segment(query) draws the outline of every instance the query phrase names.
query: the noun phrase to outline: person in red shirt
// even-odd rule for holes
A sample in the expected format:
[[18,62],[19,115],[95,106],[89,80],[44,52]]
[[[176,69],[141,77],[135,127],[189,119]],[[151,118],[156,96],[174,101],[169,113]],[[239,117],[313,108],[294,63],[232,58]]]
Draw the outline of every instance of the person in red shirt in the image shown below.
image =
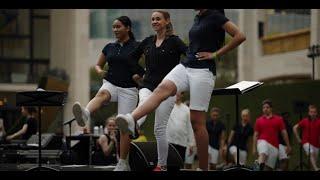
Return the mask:
[[[293,127],[293,130],[295,135],[298,142],[302,144],[304,149],[306,153],[310,158],[310,162],[312,166],[315,171],[319,171],[320,169],[317,165],[316,163],[319,151],[320,143],[320,120],[317,113],[317,107],[314,105],[309,105],[308,110],[308,117],[307,117],[303,119]],[[302,131],[302,140],[300,139],[298,131],[299,127]]]
[[279,142],[278,135],[280,132],[284,139],[287,146],[286,151],[288,155],[291,150],[290,142],[289,141],[288,136],[283,120],[280,116],[273,114],[272,109],[272,102],[268,99],[263,101],[262,106],[263,115],[257,118],[255,125],[255,130],[253,138],[253,154],[256,154],[257,150],[259,156],[257,165],[259,170],[274,170],[278,156],[278,152]]

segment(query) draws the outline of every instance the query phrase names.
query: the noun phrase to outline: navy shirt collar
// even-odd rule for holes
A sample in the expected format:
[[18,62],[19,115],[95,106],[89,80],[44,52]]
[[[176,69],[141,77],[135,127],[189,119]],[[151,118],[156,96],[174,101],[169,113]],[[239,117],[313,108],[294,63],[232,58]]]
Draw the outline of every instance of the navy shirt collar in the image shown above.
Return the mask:
[[195,16],[198,18],[202,18],[208,16],[210,14],[211,14],[212,11],[209,9],[208,9],[200,15],[198,14]]
[[[127,41],[122,44],[122,46],[125,46],[133,41],[133,39],[129,38]],[[121,43],[117,40],[115,43],[120,46],[121,46]]]

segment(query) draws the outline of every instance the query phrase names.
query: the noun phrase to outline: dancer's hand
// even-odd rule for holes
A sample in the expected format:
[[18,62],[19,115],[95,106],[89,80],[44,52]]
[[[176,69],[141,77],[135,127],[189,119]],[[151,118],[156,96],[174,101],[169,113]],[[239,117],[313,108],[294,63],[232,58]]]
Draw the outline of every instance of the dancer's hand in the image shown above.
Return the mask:
[[300,145],[301,143],[301,139],[299,137],[297,140]]
[[290,154],[292,149],[291,146],[286,146],[286,154]]
[[13,138],[13,136],[11,135],[7,136],[6,139],[7,141],[11,141]]
[[96,72],[100,75],[98,76],[104,77],[107,72],[103,70],[99,70]]
[[90,132],[90,127],[89,129],[86,125],[84,128],[83,126],[83,134],[89,134]]
[[255,157],[257,155],[257,151],[256,148],[253,148],[252,153]]
[[134,74],[132,77],[132,78],[136,83],[139,87],[143,86],[143,77],[141,77],[137,74]]
[[189,155],[193,154],[195,146],[190,146],[189,149]]
[[116,136],[116,132],[115,131],[111,131],[110,134],[111,141],[112,140],[115,142],[117,142]]
[[198,60],[211,60],[216,58],[217,56],[215,52],[214,53],[212,52],[199,52],[195,55]]

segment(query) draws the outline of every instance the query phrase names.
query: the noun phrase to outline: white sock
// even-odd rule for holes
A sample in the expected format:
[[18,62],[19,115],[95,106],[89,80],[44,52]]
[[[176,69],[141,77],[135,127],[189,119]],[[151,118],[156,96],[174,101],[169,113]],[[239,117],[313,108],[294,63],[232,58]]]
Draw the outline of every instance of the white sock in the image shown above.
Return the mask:
[[126,164],[127,162],[127,160],[123,159],[119,159],[119,163],[122,164]]
[[127,115],[133,122],[134,120],[134,119],[132,115],[130,114],[132,113],[128,113]]
[[90,112],[88,108],[85,108],[84,110],[86,114],[86,115],[90,116]]

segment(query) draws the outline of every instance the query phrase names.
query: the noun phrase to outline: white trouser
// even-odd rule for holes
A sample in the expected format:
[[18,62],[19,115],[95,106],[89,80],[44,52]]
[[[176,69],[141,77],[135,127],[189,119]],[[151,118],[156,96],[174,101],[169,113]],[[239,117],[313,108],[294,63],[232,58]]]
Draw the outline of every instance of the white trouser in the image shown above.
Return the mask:
[[314,146],[309,143],[304,143],[303,146],[304,150],[307,156],[308,154],[309,156],[309,145],[310,147],[310,152],[311,154],[315,153],[317,158],[319,153],[319,148],[318,148]]
[[203,111],[207,112],[208,108],[215,82],[215,77],[209,69],[202,69],[190,68],[186,67],[180,64],[170,71],[164,79],[170,80],[175,84],[177,88],[177,92],[190,91],[190,109],[192,110]]
[[[172,110],[174,106],[176,97],[174,96],[170,96],[165,100],[161,103],[155,111],[155,115],[154,132],[156,138],[157,144],[158,160],[158,164],[162,166],[163,166],[167,165],[168,149],[169,148],[167,138],[167,132],[166,134],[168,121]],[[152,93],[153,92],[146,88],[142,88],[139,92],[139,102],[138,106],[142,105],[148,98]],[[144,116],[137,121],[138,125],[141,126],[144,122],[146,118],[146,116]]]
[[193,164],[194,162],[195,155],[197,154],[197,148],[195,147],[193,147],[193,151],[190,155],[190,146],[187,146],[185,156],[185,164]]
[[209,161],[210,164],[216,164],[218,163],[219,155],[219,150],[214,148],[209,145],[208,147]]
[[[244,150],[239,149],[239,164],[244,165],[246,164],[247,156],[247,152]],[[230,154],[232,155],[236,154],[237,156],[237,147],[234,145],[230,147],[229,150]]]
[[110,102],[118,102],[118,114],[125,114],[129,113],[133,111],[137,105],[138,101],[138,92],[137,88],[133,87],[134,88],[124,88],[116,86],[104,79],[103,82],[103,84],[99,90],[100,91],[101,91],[105,90],[109,92],[111,96]]
[[279,144],[279,160],[288,159],[289,159],[289,157],[285,150],[286,150],[286,146],[285,146],[281,144]]
[[274,170],[278,156],[278,149],[266,141],[261,139],[257,141],[257,148],[259,155],[261,154],[265,154],[267,157],[265,164],[271,168],[273,168]]

